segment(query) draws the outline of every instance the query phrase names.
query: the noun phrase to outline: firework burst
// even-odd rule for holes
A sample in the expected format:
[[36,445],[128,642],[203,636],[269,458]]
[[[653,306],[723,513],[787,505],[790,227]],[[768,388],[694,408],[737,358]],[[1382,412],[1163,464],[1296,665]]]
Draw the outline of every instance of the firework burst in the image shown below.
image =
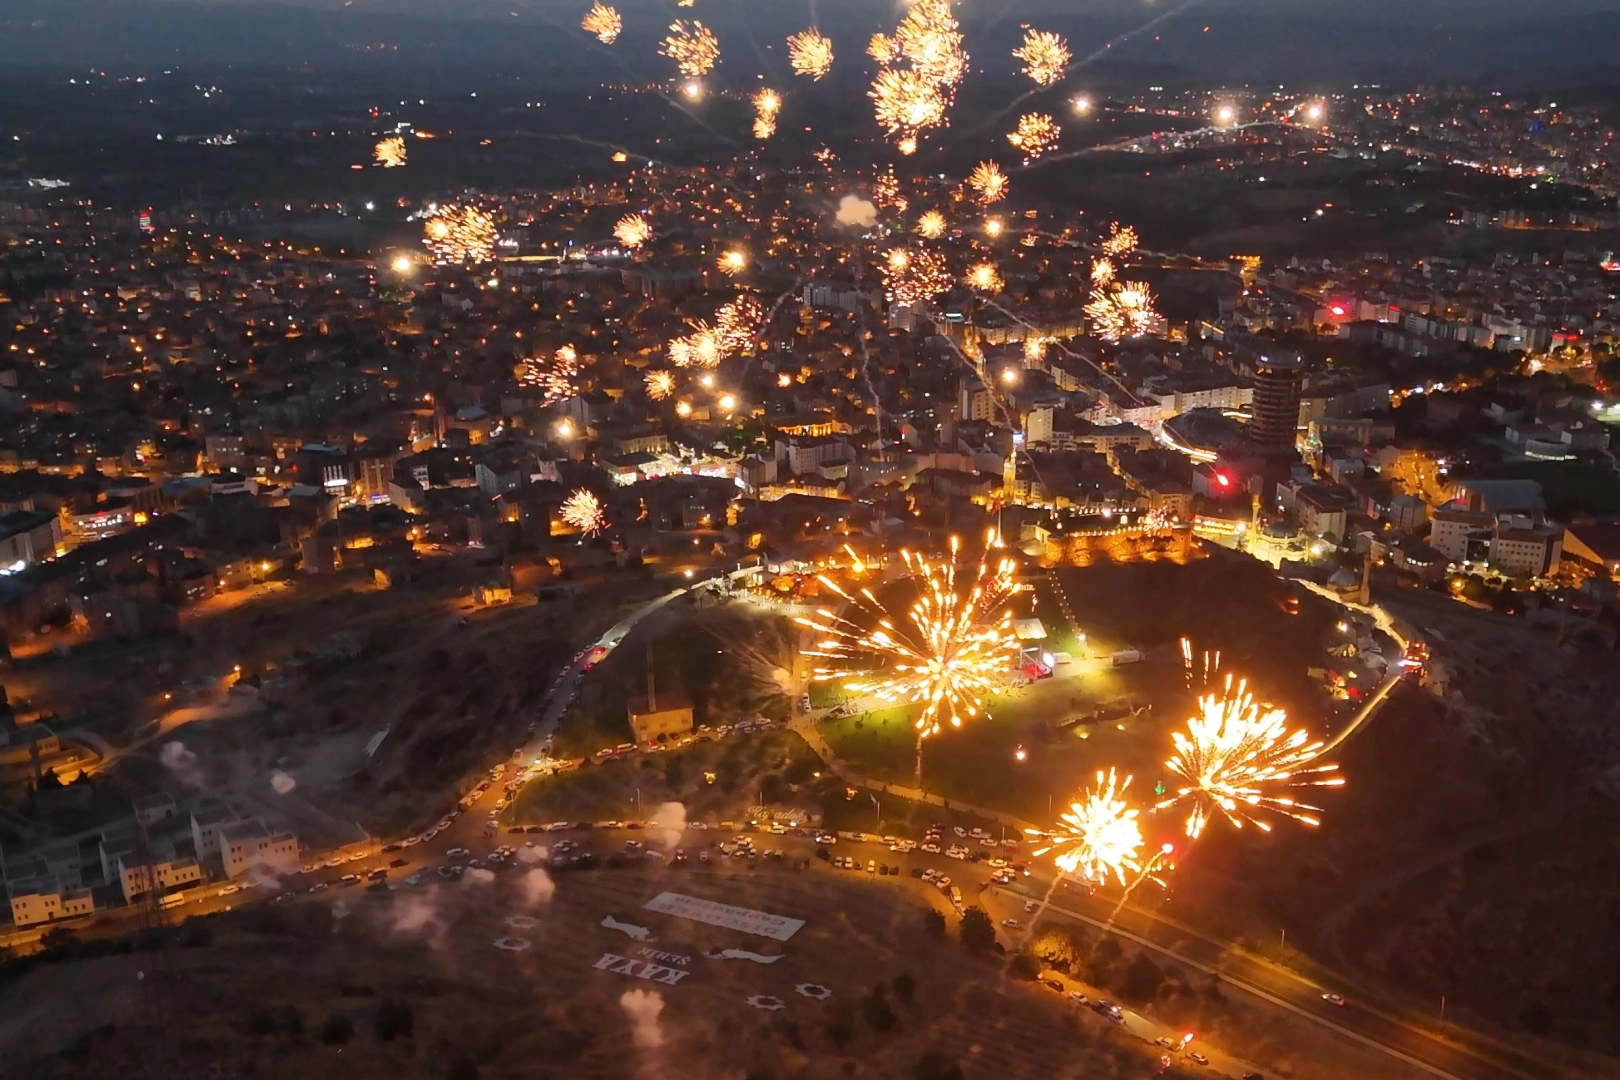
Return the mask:
[[982,206],[988,206],[1004,198],[1011,183],[995,161],[983,161],[970,174],[966,182],[975,193],[975,199]]
[[627,214],[614,225],[614,237],[627,249],[636,250],[648,242],[652,235],[650,225],[644,218],[636,214]]
[[1070,49],[1065,39],[1058,34],[1030,29],[1026,33],[1021,47],[1011,54],[1024,62],[1024,73],[1040,86],[1051,86],[1060,81],[1071,58]]
[[675,367],[713,367],[718,365],[724,354],[718,331],[705,321],[689,322],[692,334],[672,340],[669,345],[669,359]]
[[717,259],[717,265],[721,271],[729,276],[735,276],[747,268],[748,262],[747,253],[739,249],[732,249],[722,252]]
[[796,74],[809,76],[818,81],[829,72],[834,60],[833,42],[814,27],[790,36],[787,40],[790,65]]
[[952,281],[946,258],[942,254],[925,247],[891,249],[886,257],[883,272],[886,296],[891,302],[906,305],[928,301],[948,290]]
[[659,53],[674,60],[681,74],[690,78],[698,78],[708,73],[719,59],[720,49],[717,37],[697,19],[692,21],[678,20],[670,25],[668,34],[659,45]]
[[897,137],[902,154],[914,153],[919,130],[944,125],[957,87],[967,69],[968,56],[962,49],[963,36],[951,12],[951,0],[914,0],[892,36],[876,35],[869,42],[868,53],[881,64],[868,95],[873,101],[877,122],[889,134]]
[[1062,130],[1050,114],[1030,113],[1020,117],[1014,131],[1007,136],[1009,143],[1020,151],[1026,164],[1036,159],[1056,147]]
[[673,394],[675,387],[675,379],[672,372],[665,370],[647,372],[644,381],[646,392],[649,398],[655,401],[665,400]]
[[[1014,582],[1015,562],[994,556],[994,533],[970,583],[958,570],[959,540],[951,538],[949,558],[937,563],[904,550],[901,556],[918,585],[918,598],[904,616],[890,612],[867,588],[851,594],[824,575],[819,579],[823,585],[866,614],[874,623],[868,629],[826,610],[794,621],[825,636],[806,654],[834,664],[814,669],[814,681],[840,681],[847,690],[888,702],[921,705],[915,724],[919,739],[937,733],[945,723],[955,727],[979,715],[984,696],[997,686],[1018,654],[1008,601],[1021,588]],[[875,670],[862,670],[851,662],[877,662]]]
[[944,215],[938,210],[929,210],[920,215],[915,226],[915,232],[926,239],[939,239],[947,229],[947,221]]
[[996,266],[989,262],[981,262],[970,268],[964,280],[969,286],[978,291],[989,293],[998,293],[1005,287],[1005,283]]
[[1129,878],[1139,875],[1142,868],[1139,855],[1143,842],[1138,809],[1129,805],[1124,796],[1132,781],[1129,775],[1120,783],[1114,768],[1097,772],[1094,787],[1082,793],[1061,816],[1058,826],[1048,834],[1030,830],[1030,835],[1044,841],[1046,846],[1032,852],[1036,857],[1056,851],[1054,862],[1061,871],[1103,885],[1112,874],[1122,886],[1130,886]]
[[1138,246],[1138,236],[1134,228],[1129,226],[1122,226],[1114,221],[1110,226],[1110,233],[1099,245],[1104,256],[1111,258],[1122,259],[1134,252]]
[[495,219],[476,206],[444,206],[427,218],[424,224],[424,245],[437,262],[486,262],[492,258],[496,240]]
[[877,122],[891,135],[901,135],[906,139],[914,139],[916,130],[941,125],[945,119],[947,103],[938,86],[915,71],[890,68],[878,72],[868,96],[873,99]]
[[518,379],[521,384],[537,388],[541,391],[543,405],[554,404],[576,394],[579,369],[577,351],[571,346],[566,345],[556,350],[550,360],[532,359],[523,361],[518,368]]
[[1241,680],[1235,685],[1228,674],[1223,693],[1200,696],[1198,712],[1189,718],[1186,731],[1172,732],[1174,752],[1165,767],[1186,782],[1156,807],[1162,810],[1185,802],[1189,809],[1184,831],[1196,840],[1217,810],[1239,829],[1249,822],[1266,832],[1272,827],[1262,815],[1285,816],[1315,827],[1320,810],[1279,793],[1279,789],[1313,786],[1343,786],[1335,765],[1312,765],[1322,752],[1324,743],[1312,739],[1305,729],[1288,730],[1286,711],[1257,703]]
[[887,166],[876,173],[872,188],[873,203],[878,207],[884,209],[892,209],[903,212],[908,207],[908,202],[901,194],[900,182],[892,166]]
[[398,136],[392,136],[383,139],[377,143],[374,149],[374,159],[376,163],[386,168],[402,167],[407,163],[407,148],[404,139]]
[[1027,362],[1037,363],[1045,360],[1048,347],[1048,339],[1042,336],[1032,334],[1024,340],[1024,355]]
[[577,489],[561,504],[560,513],[562,521],[587,537],[594,536],[601,532],[607,525],[604,508],[596,495],[585,489]]
[[870,39],[867,48],[867,54],[880,65],[887,66],[894,64],[900,57],[899,45],[894,39],[881,33],[874,33]]
[[622,30],[622,18],[614,8],[597,1],[582,19],[581,26],[583,30],[595,36],[604,44],[613,44]]
[[753,348],[765,320],[765,310],[753,295],[741,295],[723,305],[716,314],[715,332],[721,353],[727,355],[748,351]]
[[753,132],[755,137],[762,140],[772,137],[776,130],[776,121],[782,105],[782,98],[776,91],[769,89],[762,89],[755,93],[752,100],[755,110],[755,118],[753,124]]

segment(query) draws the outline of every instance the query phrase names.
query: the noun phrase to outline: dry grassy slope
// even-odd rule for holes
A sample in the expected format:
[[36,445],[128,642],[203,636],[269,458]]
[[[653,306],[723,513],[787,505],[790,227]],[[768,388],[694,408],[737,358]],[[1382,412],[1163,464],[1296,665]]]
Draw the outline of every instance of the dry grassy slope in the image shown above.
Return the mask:
[[[1620,807],[1615,800],[1615,770],[1620,761],[1620,664],[1614,652],[1565,649],[1524,623],[1421,594],[1401,593],[1390,605],[1418,625],[1440,630],[1448,639],[1435,647],[1453,669],[1456,698],[1443,703],[1414,688],[1402,688],[1379,718],[1341,754],[1349,787],[1324,798],[1329,810],[1321,830],[1282,827],[1269,839],[1219,829],[1198,851],[1181,888],[1207,890],[1214,905],[1248,904],[1272,926],[1288,926],[1288,941],[1395,990],[1432,1015],[1444,994],[1449,1015],[1528,1038],[1537,1035],[1611,1054],[1620,1051]],[[1593,1065],[1590,1075],[1620,1075],[1612,1060]]]
[[[458,1053],[480,1062],[480,1076],[497,1080],[645,1076],[738,1080],[746,1076],[821,1078],[907,1076],[923,1051],[936,1048],[963,1062],[968,1078],[1125,1078],[1150,1072],[1149,1047],[1128,1042],[1033,986],[1002,981],[997,965],[925,934],[914,902],[896,902],[896,888],[783,870],[716,877],[650,867],[564,875],[551,903],[530,910],[539,924],[513,930],[505,918],[525,911],[517,868],[488,885],[455,885],[431,894],[345,895],[349,910],[336,921],[328,904],[297,904],[240,911],[217,921],[213,945],[177,953],[185,973],[175,1003],[186,1021],[174,1028],[175,1076],[298,1077],[308,1080],[438,1080]],[[9,1077],[54,1080],[96,1075],[143,1075],[134,1065],[153,1052],[140,1009],[79,998],[60,970],[43,969],[7,990],[0,1004],[32,1001],[73,1020],[76,1031],[51,1032],[75,1047],[68,1055],[2,1042]],[[645,912],[640,903],[669,887],[807,919],[808,925],[784,945]],[[678,986],[663,987],[591,967],[603,953],[633,948],[626,937],[596,925],[609,911],[654,928],[659,948],[692,957],[692,974]],[[663,1045],[650,1053],[634,1047],[619,997],[633,989],[661,989]],[[382,994],[406,999],[415,1017],[415,1037],[383,1044],[372,1034],[371,1019]],[[918,980],[915,1001],[888,994],[897,1021],[891,1031],[877,1031],[864,997],[904,969]],[[307,1035],[250,1034],[254,1014],[277,1016],[290,1004],[301,1010]],[[730,945],[786,954],[775,966],[704,960],[701,951]],[[333,1012],[353,1018],[357,1035],[341,1052],[314,1037]],[[794,993],[801,981],[827,985],[834,997],[821,1003]],[[751,994],[780,996],[787,1006],[774,1014],[748,1007]],[[501,952],[491,942],[509,934],[533,941],[528,952]]]

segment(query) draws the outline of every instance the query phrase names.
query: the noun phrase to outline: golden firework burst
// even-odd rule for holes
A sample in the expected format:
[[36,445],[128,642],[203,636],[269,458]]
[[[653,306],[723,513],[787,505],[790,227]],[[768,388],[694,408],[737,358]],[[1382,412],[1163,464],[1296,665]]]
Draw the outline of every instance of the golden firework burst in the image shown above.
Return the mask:
[[720,56],[719,42],[714,33],[697,20],[677,20],[670,25],[668,34],[661,43],[658,52],[674,60],[680,73],[690,78],[701,77],[712,69]]
[[604,508],[596,495],[585,489],[576,489],[562,504],[560,510],[561,520],[585,536],[594,536],[601,532],[607,525]]
[[1028,29],[1026,33],[1022,45],[1011,54],[1024,62],[1024,73],[1040,86],[1051,86],[1061,80],[1071,57],[1069,46],[1064,38],[1055,33]]
[[754,296],[745,294],[733,299],[721,307],[716,315],[715,331],[721,352],[726,356],[746,352],[752,349],[764,324],[765,314],[764,308]]
[[526,360],[518,365],[517,376],[521,384],[537,388],[541,391],[543,405],[554,404],[576,394],[579,369],[577,353],[572,346],[565,345],[557,350],[548,361],[536,358]]
[[386,168],[402,167],[407,163],[407,148],[404,139],[398,136],[390,136],[379,141],[374,148],[374,159],[376,163]]
[[604,44],[613,44],[622,30],[622,18],[615,9],[597,1],[587,12],[581,22],[581,29],[595,36]]
[[672,372],[665,370],[657,370],[646,373],[644,381],[647,396],[655,401],[665,400],[673,394],[675,387],[675,378]]
[[899,44],[892,38],[881,33],[874,33],[868,43],[867,54],[880,65],[887,66],[896,62],[900,56]]
[[645,218],[637,214],[628,214],[618,220],[614,227],[614,235],[621,245],[630,250],[636,250],[648,242],[652,235],[650,225]]
[[463,262],[488,262],[493,256],[496,240],[496,230],[494,217],[475,206],[467,205],[450,205],[439,208],[424,221],[424,245],[435,260],[442,263]]
[[748,267],[748,254],[740,249],[730,249],[721,253],[717,259],[718,268],[729,276],[736,276]]
[[981,262],[970,268],[964,280],[969,286],[978,291],[990,293],[1000,292],[1004,288],[1005,283],[996,266],[989,262]]
[[936,210],[929,210],[920,215],[914,229],[918,235],[931,240],[940,238],[947,229],[947,220],[942,212]]
[[917,247],[912,249],[892,248],[886,259],[884,278],[886,296],[891,302],[904,305],[929,301],[950,289],[952,279],[945,256],[929,248]]
[[1122,226],[1117,222],[1111,222],[1109,235],[1100,243],[1101,253],[1110,258],[1123,259],[1135,251],[1138,245],[1138,236],[1135,229],[1129,226]]
[[1140,851],[1143,843],[1138,810],[1126,801],[1125,794],[1133,779],[1129,775],[1121,783],[1111,767],[1106,774],[1099,770],[1093,787],[1082,793],[1061,816],[1058,824],[1051,832],[1028,831],[1034,841],[1046,844],[1032,853],[1036,858],[1055,851],[1054,862],[1061,871],[1103,885],[1112,874],[1122,886],[1130,886],[1129,878],[1141,872]]
[[790,65],[796,74],[809,76],[818,81],[829,72],[834,61],[833,43],[830,38],[811,28],[792,35],[787,40]]
[[1026,164],[1038,158],[1056,147],[1062,130],[1050,114],[1030,113],[1020,117],[1014,131],[1007,136],[1008,142],[1020,151]]
[[1186,783],[1158,805],[1161,810],[1184,802],[1190,810],[1185,824],[1186,835],[1196,839],[1217,811],[1238,828],[1249,822],[1266,832],[1272,826],[1262,815],[1284,816],[1315,827],[1320,809],[1278,793],[1280,789],[1310,786],[1343,786],[1335,765],[1313,765],[1323,751],[1323,742],[1312,739],[1305,729],[1288,730],[1285,710],[1257,703],[1241,681],[1235,685],[1228,674],[1223,692],[1199,697],[1199,711],[1188,720],[1186,731],[1171,733],[1175,752],[1165,766]]
[[1014,580],[1015,562],[995,555],[998,544],[992,532],[972,580],[958,570],[959,541],[952,536],[948,558],[938,562],[902,550],[903,561],[917,584],[917,599],[903,616],[890,610],[867,588],[851,593],[824,575],[818,580],[873,622],[870,628],[823,609],[813,619],[801,617],[794,621],[825,636],[804,654],[832,664],[814,669],[812,680],[838,681],[854,694],[875,696],[881,701],[922,706],[914,722],[920,738],[935,734],[946,724],[955,727],[979,715],[984,697],[1000,684],[1018,653],[1008,600],[1021,589]]
[[1011,183],[995,161],[985,161],[978,164],[967,179],[967,184],[975,193],[976,201],[983,206],[988,206],[1004,198]]

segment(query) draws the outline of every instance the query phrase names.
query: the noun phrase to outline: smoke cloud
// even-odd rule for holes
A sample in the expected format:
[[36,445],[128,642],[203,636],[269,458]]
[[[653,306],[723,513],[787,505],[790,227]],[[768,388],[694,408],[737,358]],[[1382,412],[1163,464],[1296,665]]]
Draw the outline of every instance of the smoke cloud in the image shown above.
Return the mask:
[[835,220],[841,225],[868,228],[875,226],[877,219],[877,208],[872,202],[855,195],[851,194],[841,197]]
[[532,908],[542,905],[550,901],[556,890],[556,885],[545,869],[537,867],[528,871],[521,879],[520,886],[527,905]]
[[436,889],[431,889],[427,893],[397,898],[390,915],[390,928],[394,933],[409,934],[425,931],[430,932],[435,939],[443,933],[445,928],[439,916],[439,906],[437,902]]
[[476,867],[466,870],[462,876],[462,884],[469,886],[479,886],[491,884],[496,879],[493,871],[483,868]]
[[271,774],[270,784],[274,791],[282,796],[288,794],[297,787],[297,781],[287,772],[280,770],[276,770]]
[[250,866],[245,873],[245,883],[247,888],[256,888],[280,892],[281,886],[280,879],[269,871],[264,865],[256,863]]
[[163,765],[181,781],[189,786],[201,786],[202,776],[197,766],[198,756],[179,741],[164,744],[160,752],[160,759]]
[[530,865],[544,864],[548,859],[549,855],[546,847],[537,846],[533,847],[525,847],[518,850],[517,855],[518,861]]
[[684,805],[678,802],[666,802],[659,805],[650,824],[650,834],[670,848],[676,846],[681,842],[687,822]]
[[664,1006],[664,1001],[660,992],[638,989],[627,990],[618,1000],[631,1024],[633,1041],[638,1048],[645,1051],[656,1050],[664,1044],[664,1037],[659,1018]]

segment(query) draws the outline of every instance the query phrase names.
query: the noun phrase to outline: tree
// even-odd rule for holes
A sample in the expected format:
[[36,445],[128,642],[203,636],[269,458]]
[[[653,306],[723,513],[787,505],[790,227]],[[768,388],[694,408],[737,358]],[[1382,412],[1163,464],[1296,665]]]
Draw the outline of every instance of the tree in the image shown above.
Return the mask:
[[975,951],[987,950],[995,943],[996,935],[994,925],[989,915],[980,907],[974,906],[964,911],[959,928],[959,935],[964,945]]
[[329,1045],[344,1045],[352,1038],[355,1026],[349,1017],[340,1013],[330,1015],[322,1028],[320,1036],[322,1041]]
[[963,1072],[959,1064],[943,1052],[936,1049],[930,1049],[923,1054],[914,1065],[912,1072],[914,1080],[962,1080]]
[[892,978],[891,987],[896,998],[903,1003],[909,1004],[913,1000],[916,987],[916,978],[908,971],[903,971]]
[[402,1000],[385,997],[379,1001],[373,1017],[373,1031],[378,1041],[387,1042],[399,1037],[410,1038],[414,1033],[414,1016],[408,1003]]
[[446,1080],[479,1080],[479,1070],[473,1059],[464,1054],[460,1054],[451,1060],[446,1075]]
[[280,1026],[283,1033],[289,1039],[301,1038],[305,1031],[305,1023],[301,1011],[294,1005],[289,1004],[282,1009],[279,1018]]
[[1036,958],[1028,953],[1020,952],[1013,957],[1008,966],[1008,972],[1012,977],[1024,980],[1035,980],[1039,974],[1040,966]]
[[884,987],[881,984],[872,988],[863,1000],[863,1014],[867,1023],[875,1032],[886,1033],[894,1027],[898,1019],[890,1004]]
[[927,908],[924,914],[924,928],[929,935],[936,937],[943,937],[946,931],[946,921],[942,913],[933,908]]
[[1145,951],[1138,954],[1126,969],[1123,985],[1120,990],[1121,995],[1129,1000],[1140,1002],[1151,1001],[1156,997],[1164,978],[1163,973]]

